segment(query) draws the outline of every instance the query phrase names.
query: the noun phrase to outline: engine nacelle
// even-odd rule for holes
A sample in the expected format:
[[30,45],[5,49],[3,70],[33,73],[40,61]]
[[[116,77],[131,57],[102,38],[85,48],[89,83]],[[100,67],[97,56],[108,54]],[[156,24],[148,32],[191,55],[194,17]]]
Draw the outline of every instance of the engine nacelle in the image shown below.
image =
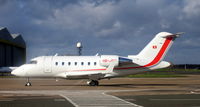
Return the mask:
[[115,55],[102,55],[100,58],[100,65],[105,67],[109,66],[111,62],[114,63],[114,66],[118,66],[119,64],[119,56]]

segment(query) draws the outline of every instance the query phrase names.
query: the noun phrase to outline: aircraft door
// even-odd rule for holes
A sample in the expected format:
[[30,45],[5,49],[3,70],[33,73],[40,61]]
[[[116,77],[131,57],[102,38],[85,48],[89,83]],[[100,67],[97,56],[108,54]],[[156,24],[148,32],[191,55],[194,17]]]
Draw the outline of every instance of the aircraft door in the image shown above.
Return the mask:
[[52,57],[44,57],[44,72],[47,73],[51,73],[52,71]]

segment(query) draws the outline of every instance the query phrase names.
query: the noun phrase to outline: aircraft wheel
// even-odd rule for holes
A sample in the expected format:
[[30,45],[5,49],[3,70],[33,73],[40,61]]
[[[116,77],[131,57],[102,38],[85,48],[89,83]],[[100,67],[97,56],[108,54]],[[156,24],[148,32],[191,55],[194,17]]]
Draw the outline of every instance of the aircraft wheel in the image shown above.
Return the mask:
[[28,82],[24,85],[27,86],[31,86],[31,84],[32,83]]
[[95,80],[91,80],[93,81],[90,81],[89,85],[91,86],[95,86],[96,84]]
[[27,84],[26,82],[25,86],[31,86],[31,82],[29,80],[29,76],[27,79]]
[[100,83],[96,80],[92,80],[88,82],[87,81],[88,85],[93,86],[98,86],[99,84]]
[[95,81],[95,86],[98,86],[99,84],[99,83],[96,79]]

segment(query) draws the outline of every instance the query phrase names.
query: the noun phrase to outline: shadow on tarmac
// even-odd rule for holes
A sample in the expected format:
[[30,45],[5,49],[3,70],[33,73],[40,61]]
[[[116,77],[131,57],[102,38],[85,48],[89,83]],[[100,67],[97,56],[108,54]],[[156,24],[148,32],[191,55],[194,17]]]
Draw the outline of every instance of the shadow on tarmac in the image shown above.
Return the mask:
[[[145,86],[178,86],[178,84],[101,84],[97,87],[102,87],[100,86],[107,87],[130,87]],[[68,85],[64,84],[61,84],[57,85],[39,85],[42,86],[89,86],[87,84],[83,85],[77,84],[79,85],[75,84],[66,84]]]

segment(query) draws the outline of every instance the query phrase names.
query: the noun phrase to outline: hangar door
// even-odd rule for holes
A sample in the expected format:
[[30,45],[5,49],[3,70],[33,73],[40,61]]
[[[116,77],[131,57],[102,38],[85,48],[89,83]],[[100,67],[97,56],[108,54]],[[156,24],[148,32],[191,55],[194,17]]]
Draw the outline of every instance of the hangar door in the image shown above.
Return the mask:
[[44,57],[44,72],[47,73],[51,73],[52,71],[52,58],[54,57],[51,56],[49,57]]

